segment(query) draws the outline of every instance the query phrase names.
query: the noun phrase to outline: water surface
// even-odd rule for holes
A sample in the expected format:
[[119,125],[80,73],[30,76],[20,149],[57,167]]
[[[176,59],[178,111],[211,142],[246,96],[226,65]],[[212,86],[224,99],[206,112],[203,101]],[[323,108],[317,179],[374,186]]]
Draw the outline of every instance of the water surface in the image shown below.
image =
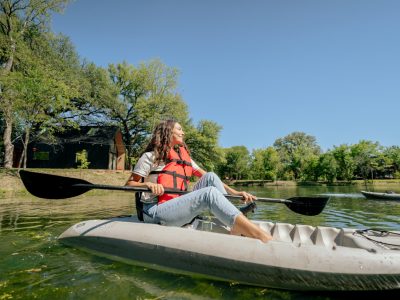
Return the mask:
[[[82,220],[104,218],[130,214],[134,211],[133,194],[121,192],[88,193],[79,197],[63,200],[45,200],[32,197],[14,197],[0,200],[0,299],[133,299],[340,299],[353,294],[291,292],[202,279],[157,271],[116,262],[94,256],[58,243],[57,237],[70,226]],[[249,218],[291,223],[354,228],[375,228],[387,230],[400,230],[400,202],[368,200],[361,195],[356,187],[250,187],[245,189],[261,197],[288,198],[295,196],[321,194],[330,195],[331,199],[321,215],[310,217],[294,213],[283,204],[259,203],[256,211]],[[395,296],[394,292],[379,292],[371,295],[388,297]],[[390,189],[400,192],[400,187],[396,189],[391,185]]]

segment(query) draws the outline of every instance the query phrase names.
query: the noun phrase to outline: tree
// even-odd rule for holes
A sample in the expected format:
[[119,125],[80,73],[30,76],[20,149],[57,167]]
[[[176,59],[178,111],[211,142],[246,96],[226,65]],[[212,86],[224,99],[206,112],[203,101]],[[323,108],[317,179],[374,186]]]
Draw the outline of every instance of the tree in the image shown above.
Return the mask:
[[3,113],[4,121],[5,125],[3,137],[4,143],[4,168],[11,168],[13,160],[13,145],[11,139],[15,116],[14,112],[16,101],[14,87],[11,81],[6,79],[12,72],[18,72],[25,62],[20,57],[26,47],[27,47],[25,39],[27,35],[31,35],[37,32],[42,32],[46,31],[51,12],[58,12],[62,11],[68,0],[44,0],[40,1],[28,0],[0,0],[0,71],[2,79],[0,83],[0,108]]
[[40,132],[57,130],[60,126],[59,119],[65,99],[65,87],[59,84],[60,82],[50,77],[41,70],[32,68],[29,72],[25,72],[25,76],[19,79],[15,86],[20,100],[16,104],[16,112],[21,128],[24,132],[23,147],[23,167],[26,168],[27,148],[32,134],[35,128],[41,128]]
[[328,150],[328,152],[321,154],[318,159],[318,163],[315,169],[316,176],[318,180],[318,178],[322,178],[327,181],[331,183],[335,181],[337,178],[337,173],[338,165],[336,160],[332,152]]
[[351,147],[345,144],[343,144],[339,146],[334,146],[334,148],[331,152],[337,164],[337,179],[346,180],[346,181],[350,181],[354,178],[355,165],[351,152]]
[[201,120],[196,128],[188,123],[185,127],[185,134],[186,136],[185,141],[189,148],[192,156],[195,161],[208,171],[215,171],[218,165],[222,163],[223,159],[223,150],[218,146],[219,134],[221,126],[214,122],[206,120]]
[[[4,143],[2,138],[0,141],[0,165],[3,165],[4,161]],[[0,136],[3,136],[4,130],[4,121],[3,116],[0,110]]]
[[351,152],[356,168],[356,172],[365,180],[369,178],[373,179],[374,177],[373,172],[379,169],[382,165],[382,158],[382,148],[377,141],[375,142],[363,140],[356,144],[351,146]]
[[398,146],[393,146],[386,148],[383,152],[385,156],[389,161],[386,167],[386,168],[391,169],[392,169],[393,175],[396,178],[400,178],[400,147]]
[[247,178],[249,173],[250,157],[248,149],[244,146],[236,146],[224,149],[225,155],[225,159],[222,164],[218,166],[218,174],[224,178],[234,179],[238,180]]
[[301,179],[303,180],[318,181],[319,175],[318,168],[320,155],[313,155],[309,157],[305,162],[304,168],[302,172]]
[[277,139],[274,144],[275,149],[276,149],[280,156],[281,161],[286,171],[293,174],[295,180],[300,179],[308,165],[312,161],[321,153],[321,148],[317,145],[315,137],[306,134],[302,132],[294,132],[284,137]]
[[136,67],[125,62],[114,65],[109,65],[108,71],[114,89],[117,95],[108,102],[103,104],[107,111],[107,115],[111,121],[115,122],[121,126],[123,132],[124,142],[128,149],[128,154],[131,158],[137,157],[153,128],[159,121],[168,117],[172,117],[184,125],[188,122],[188,111],[186,103],[182,100],[180,95],[175,91],[177,83],[178,70],[166,66],[158,60],[154,60],[148,63],[142,63]]
[[17,72],[10,73],[9,77],[14,78],[13,89],[15,93],[15,114],[24,133],[23,146],[23,166],[26,167],[26,157],[27,149],[31,136],[34,140],[44,134],[47,140],[51,140],[53,133],[63,130],[64,127],[77,126],[78,117],[85,113],[80,106],[74,105],[84,101],[76,99],[90,99],[86,91],[90,84],[82,70],[77,53],[67,37],[61,36],[55,36],[50,33],[38,33],[31,40],[25,54],[23,68]]
[[279,155],[275,148],[270,147],[263,149],[257,149],[253,150],[250,171],[252,175],[252,178],[256,179],[267,180],[276,180],[278,175],[279,170],[281,166]]

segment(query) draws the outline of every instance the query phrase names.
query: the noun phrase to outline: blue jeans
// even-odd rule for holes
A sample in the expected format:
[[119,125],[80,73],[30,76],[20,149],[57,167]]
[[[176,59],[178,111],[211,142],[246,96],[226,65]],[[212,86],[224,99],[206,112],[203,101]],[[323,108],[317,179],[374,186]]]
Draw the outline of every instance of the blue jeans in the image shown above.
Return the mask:
[[190,222],[201,213],[208,210],[226,226],[232,227],[237,216],[242,213],[225,197],[226,191],[220,178],[214,172],[208,172],[200,178],[200,179],[195,185],[192,192],[183,195],[158,205],[158,204],[144,204],[144,221],[147,223],[155,223],[170,226],[182,226]]

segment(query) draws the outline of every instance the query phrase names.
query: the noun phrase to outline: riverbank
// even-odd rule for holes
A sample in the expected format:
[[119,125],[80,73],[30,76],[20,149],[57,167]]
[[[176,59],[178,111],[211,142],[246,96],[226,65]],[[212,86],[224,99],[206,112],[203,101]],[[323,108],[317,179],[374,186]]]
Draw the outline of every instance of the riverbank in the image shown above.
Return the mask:
[[[130,173],[128,170],[124,171],[110,170],[88,169],[30,169],[31,171],[52,174],[61,176],[79,178],[95,184],[120,185],[124,185]],[[281,181],[241,180],[237,180],[228,182],[226,183],[233,186],[306,186],[341,186],[354,185],[365,186],[365,180],[357,180],[349,182],[336,182],[332,183],[322,182],[311,182]],[[27,193],[18,175],[18,169],[8,169],[0,168],[0,198],[10,197],[10,195],[23,195]],[[400,186],[400,179],[393,179],[391,180],[378,180],[368,181],[368,185],[373,186],[387,185]]]
[[266,187],[277,186],[350,186],[354,185],[365,186],[366,183],[368,186],[395,185],[400,185],[400,179],[388,179],[386,180],[369,180],[366,182],[363,180],[344,181],[328,182],[303,181],[282,181],[260,180],[233,180],[225,183],[234,186],[262,186]]

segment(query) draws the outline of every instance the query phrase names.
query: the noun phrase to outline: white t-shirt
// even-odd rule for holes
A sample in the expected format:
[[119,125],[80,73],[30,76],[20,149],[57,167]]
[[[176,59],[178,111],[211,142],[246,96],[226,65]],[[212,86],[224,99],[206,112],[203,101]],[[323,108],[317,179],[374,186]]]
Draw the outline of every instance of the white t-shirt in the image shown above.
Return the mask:
[[[132,172],[133,173],[143,177],[145,182],[150,182],[157,183],[158,174],[149,174],[153,171],[160,171],[166,166],[163,162],[158,165],[154,164],[155,157],[154,152],[145,152],[140,158],[134,168]],[[151,193],[143,193],[142,196],[141,201],[145,203],[153,203],[158,201],[157,196]],[[194,172],[200,168],[191,158],[192,167]]]

